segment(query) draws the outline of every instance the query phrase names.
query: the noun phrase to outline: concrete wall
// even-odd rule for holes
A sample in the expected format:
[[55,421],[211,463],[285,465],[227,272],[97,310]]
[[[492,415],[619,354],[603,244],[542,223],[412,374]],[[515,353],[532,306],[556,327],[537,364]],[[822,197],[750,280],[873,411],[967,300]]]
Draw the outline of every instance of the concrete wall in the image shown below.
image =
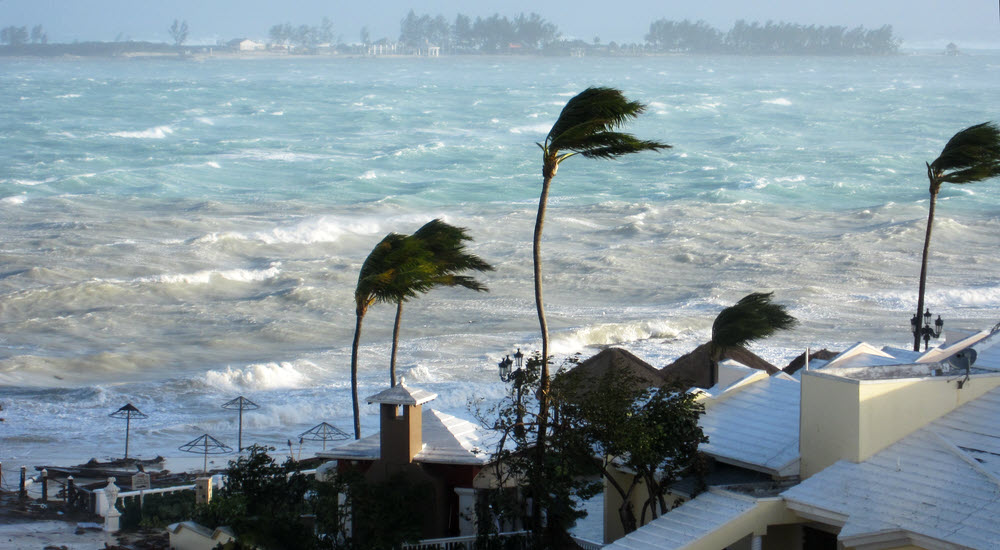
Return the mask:
[[879,380],[862,380],[840,377],[824,371],[807,371],[802,374],[800,429],[801,477],[805,479],[841,459],[860,462],[923,426],[1000,385],[1000,375],[973,375],[959,390],[958,383],[962,378],[946,377],[906,378]]

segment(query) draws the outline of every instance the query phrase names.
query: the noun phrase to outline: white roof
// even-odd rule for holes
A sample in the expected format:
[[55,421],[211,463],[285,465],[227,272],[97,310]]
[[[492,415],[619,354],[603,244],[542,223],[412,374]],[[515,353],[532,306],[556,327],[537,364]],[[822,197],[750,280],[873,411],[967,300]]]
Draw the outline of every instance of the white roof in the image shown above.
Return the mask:
[[604,548],[610,550],[661,550],[681,548],[705,536],[753,509],[757,505],[754,499],[713,488],[679,507],[665,514]]
[[[490,442],[483,439],[488,432],[478,424],[432,409],[424,409],[422,419],[422,431],[423,447],[414,457],[415,462],[450,464],[482,465],[489,463]],[[343,460],[376,460],[380,458],[380,434],[376,433],[359,440],[343,445],[329,451],[318,453],[317,456]]]
[[845,539],[883,532],[909,532],[931,540],[974,548],[996,548],[1000,535],[1000,440],[1000,389],[996,389],[931,423],[861,463],[839,461],[782,494],[791,509],[828,518],[835,523],[843,522],[840,538]]
[[365,400],[369,403],[374,403],[396,405],[409,405],[414,406],[426,403],[436,398],[438,395],[421,389],[407,386],[402,382],[398,385],[388,388],[377,394],[370,396]]
[[799,462],[799,423],[800,383],[790,376],[779,374],[749,384],[732,386],[725,392],[704,402],[706,409],[699,422],[709,442],[700,446],[701,450],[721,461],[763,472],[783,476],[797,475]]

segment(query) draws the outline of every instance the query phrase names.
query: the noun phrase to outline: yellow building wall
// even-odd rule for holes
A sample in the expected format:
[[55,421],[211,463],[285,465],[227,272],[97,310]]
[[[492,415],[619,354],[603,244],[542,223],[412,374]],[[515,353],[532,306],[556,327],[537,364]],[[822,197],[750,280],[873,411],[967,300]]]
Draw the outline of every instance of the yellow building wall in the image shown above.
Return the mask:
[[804,479],[824,469],[840,459],[856,461],[859,454],[858,427],[860,420],[860,385],[853,381],[814,374],[814,371],[805,371],[801,378],[800,434],[800,476]]
[[973,375],[959,390],[956,378],[948,377],[914,378],[886,380],[862,380],[843,378],[817,371],[808,371],[802,377],[800,424],[800,475],[805,479],[840,460],[860,462],[930,422],[1000,386],[1000,375]]

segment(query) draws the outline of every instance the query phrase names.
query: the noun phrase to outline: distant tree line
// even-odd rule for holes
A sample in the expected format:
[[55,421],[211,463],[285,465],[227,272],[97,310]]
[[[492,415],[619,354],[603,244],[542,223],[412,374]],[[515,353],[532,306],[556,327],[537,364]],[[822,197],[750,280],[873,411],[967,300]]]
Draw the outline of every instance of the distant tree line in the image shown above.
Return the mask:
[[0,29],[0,44],[6,44],[12,46],[18,46],[30,43],[33,44],[48,44],[48,36],[43,29],[42,25],[35,25],[29,33],[28,29],[25,25],[20,27],[11,25]]
[[269,37],[272,43],[288,46],[296,46],[309,49],[319,45],[332,43],[335,39],[332,21],[328,17],[324,17],[319,26],[300,25],[296,27],[289,23],[273,25],[269,30]]
[[405,48],[420,49],[429,46],[436,46],[449,53],[493,53],[517,50],[537,52],[561,37],[557,26],[535,13],[526,15],[522,13],[511,19],[496,13],[486,18],[478,17],[474,19],[459,13],[451,24],[442,16],[417,15],[412,10],[401,20],[399,41]]
[[646,43],[656,52],[711,53],[727,53],[761,55],[785,54],[884,55],[897,53],[901,41],[893,35],[892,25],[885,25],[873,31],[860,26],[851,29],[843,26],[820,26],[768,21],[765,25],[738,20],[728,32],[719,31],[703,21],[691,22],[687,20],[679,22],[661,19],[651,23],[649,32],[645,37]]

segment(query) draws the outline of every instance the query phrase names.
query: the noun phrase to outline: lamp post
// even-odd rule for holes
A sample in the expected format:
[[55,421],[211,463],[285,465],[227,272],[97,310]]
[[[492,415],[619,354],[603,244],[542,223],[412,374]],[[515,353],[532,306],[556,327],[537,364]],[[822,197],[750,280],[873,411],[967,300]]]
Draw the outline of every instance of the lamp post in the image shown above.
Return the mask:
[[931,338],[938,338],[942,334],[944,322],[939,314],[932,327],[932,315],[928,307],[923,315],[922,324],[919,316],[915,315],[911,318],[911,331],[917,341],[922,337],[924,341],[924,351],[926,352]]
[[[523,364],[524,355],[518,347],[513,355],[514,359],[512,360],[510,355],[508,355],[498,363],[500,379],[505,383],[513,380],[516,387],[516,423],[514,427],[515,438],[523,439],[526,432],[523,419],[524,410],[523,403],[523,391],[525,383]],[[517,367],[512,369],[513,365]]]

